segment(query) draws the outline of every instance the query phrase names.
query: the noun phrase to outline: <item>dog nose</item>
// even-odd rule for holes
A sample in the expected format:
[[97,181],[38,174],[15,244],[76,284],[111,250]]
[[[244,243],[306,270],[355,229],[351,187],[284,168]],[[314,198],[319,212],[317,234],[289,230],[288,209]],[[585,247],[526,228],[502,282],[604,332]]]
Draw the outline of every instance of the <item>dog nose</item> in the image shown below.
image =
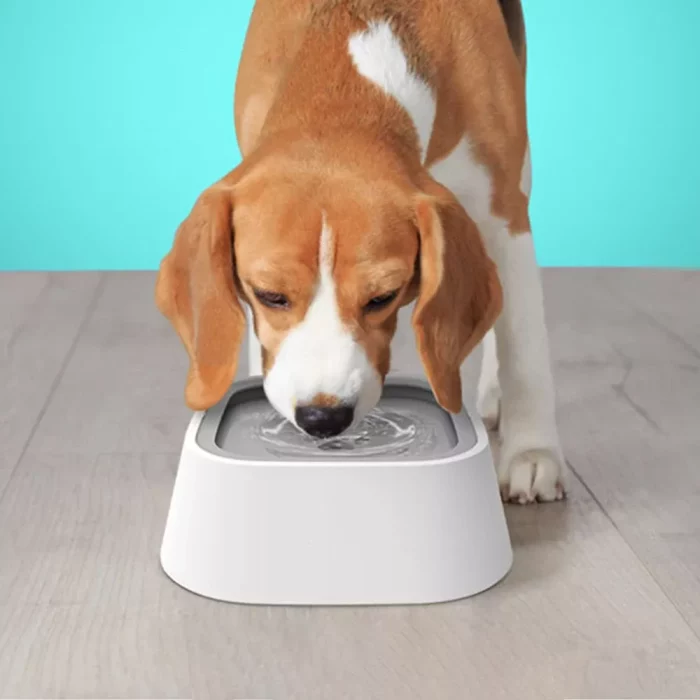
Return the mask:
[[344,405],[332,407],[310,406],[298,406],[295,411],[295,418],[298,426],[312,437],[323,438],[335,436],[341,433],[351,425],[354,415],[354,407]]

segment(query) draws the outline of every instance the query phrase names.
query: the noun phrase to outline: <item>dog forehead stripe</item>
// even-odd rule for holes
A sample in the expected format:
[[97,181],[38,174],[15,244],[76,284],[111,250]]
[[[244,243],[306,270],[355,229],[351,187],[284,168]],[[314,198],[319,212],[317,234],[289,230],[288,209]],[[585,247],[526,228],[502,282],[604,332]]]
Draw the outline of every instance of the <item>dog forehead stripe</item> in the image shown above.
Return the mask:
[[336,295],[335,281],[333,277],[334,249],[334,234],[328,223],[324,212],[322,218],[322,227],[319,239],[318,268],[318,284],[313,298],[301,325],[317,343],[328,343],[328,333],[339,333],[343,331]]
[[326,216],[324,211],[322,218],[322,227],[319,245],[319,269],[321,281],[329,281],[332,276],[332,272],[334,259],[333,238],[333,233],[327,222]]
[[417,132],[422,160],[425,160],[433,129],[436,113],[436,102],[430,87],[411,71],[407,58],[397,37],[387,21],[370,23],[367,30],[354,33],[349,40],[349,52],[355,66],[360,74],[399,102],[409,115]]

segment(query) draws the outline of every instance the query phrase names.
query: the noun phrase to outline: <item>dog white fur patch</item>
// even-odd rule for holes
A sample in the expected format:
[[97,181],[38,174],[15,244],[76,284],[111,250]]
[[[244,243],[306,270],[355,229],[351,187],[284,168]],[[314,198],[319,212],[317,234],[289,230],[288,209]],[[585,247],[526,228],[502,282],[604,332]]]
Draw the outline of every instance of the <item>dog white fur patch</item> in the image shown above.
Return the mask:
[[393,32],[387,21],[369,23],[368,29],[354,34],[349,39],[349,52],[356,68],[361,75],[372,82],[384,92],[396,99],[409,115],[417,131],[422,161],[425,158],[434,126],[436,111],[436,100],[429,86],[412,72],[399,40]]
[[324,220],[319,247],[319,276],[315,294],[302,322],[288,333],[281,345],[274,363],[264,381],[265,392],[272,405],[285,417],[295,424],[295,410],[297,405],[310,403],[317,394],[333,396],[341,402],[355,407],[355,423],[377,404],[381,394],[381,379],[367,357],[365,350],[354,338],[340,318],[333,272],[333,233]]
[[477,161],[473,154],[473,150],[468,138],[464,137],[446,158],[430,166],[430,173],[435,179],[449,189],[460,202],[469,215],[483,232],[482,226],[492,219],[491,207],[492,193],[492,182],[490,173],[487,167]]

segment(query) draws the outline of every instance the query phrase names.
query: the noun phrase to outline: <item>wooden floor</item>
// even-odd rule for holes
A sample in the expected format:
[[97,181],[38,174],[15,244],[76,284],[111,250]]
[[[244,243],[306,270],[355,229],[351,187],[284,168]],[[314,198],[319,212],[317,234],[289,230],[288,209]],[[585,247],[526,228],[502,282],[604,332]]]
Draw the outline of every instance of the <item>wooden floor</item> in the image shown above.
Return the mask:
[[180,447],[189,414],[181,402],[186,361],[177,339],[152,304],[153,273],[1,274],[0,284],[0,698],[268,698],[272,700],[440,700],[604,698],[700,698],[700,272],[547,270],[545,276],[549,321],[558,385],[562,440],[574,475],[570,500],[563,504],[507,508],[515,551],[515,569],[501,585],[474,599],[445,605],[387,609],[275,608],[236,606],[201,599],[178,588],[162,574],[157,557]]

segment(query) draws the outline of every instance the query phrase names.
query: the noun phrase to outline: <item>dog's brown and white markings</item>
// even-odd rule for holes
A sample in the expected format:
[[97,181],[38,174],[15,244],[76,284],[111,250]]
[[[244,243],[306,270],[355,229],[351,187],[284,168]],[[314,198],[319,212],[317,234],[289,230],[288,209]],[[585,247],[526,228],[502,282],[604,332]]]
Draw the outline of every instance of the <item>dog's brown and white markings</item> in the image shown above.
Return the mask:
[[[555,421],[555,394],[551,371],[540,276],[531,232],[511,235],[508,222],[493,213],[492,200],[493,182],[489,170],[475,158],[469,139],[466,135],[447,156],[431,165],[429,170],[433,177],[451,190],[479,227],[491,258],[496,262],[504,294],[504,307],[495,327],[484,340],[484,353],[478,403],[487,422],[500,428],[502,450],[498,471],[500,483],[507,497],[524,503],[538,499],[549,501],[562,498],[564,464]],[[401,43],[387,21],[375,23],[350,38],[348,48],[359,73],[398,101],[410,116],[418,135],[424,161],[428,150],[436,113],[435,98],[427,85],[410,71]],[[529,146],[524,159],[520,180],[522,193],[529,199],[531,190],[531,162]]]
[[555,403],[540,277],[529,222],[531,170],[525,109],[525,41],[519,0],[257,0],[240,63],[235,104],[237,138],[244,158],[239,167],[201,195],[162,264],[157,286],[158,307],[170,318],[191,357],[185,399],[193,409],[206,409],[221,399],[234,377],[247,317],[257,332],[249,346],[250,372],[264,375],[266,393],[278,410],[307,432],[337,433],[372,409],[390,366],[390,343],[395,334],[399,309],[415,302],[411,320],[419,356],[438,403],[453,412],[462,407],[461,365],[480,340],[484,351],[477,403],[486,421],[500,428],[501,443],[498,473],[504,498],[521,503],[558,500],[564,494],[564,465],[555,422]]
[[281,343],[274,364],[266,375],[264,381],[266,395],[277,411],[294,424],[300,423],[300,408],[317,405],[319,396],[329,397],[333,404],[343,405],[352,402],[353,412],[340,415],[348,417],[344,429],[353,422],[358,423],[378,402],[382,392],[382,379],[369,361],[367,354],[342,321],[337,299],[337,293],[333,272],[333,231],[323,216],[319,248],[319,278],[317,287],[302,321],[289,332]]

